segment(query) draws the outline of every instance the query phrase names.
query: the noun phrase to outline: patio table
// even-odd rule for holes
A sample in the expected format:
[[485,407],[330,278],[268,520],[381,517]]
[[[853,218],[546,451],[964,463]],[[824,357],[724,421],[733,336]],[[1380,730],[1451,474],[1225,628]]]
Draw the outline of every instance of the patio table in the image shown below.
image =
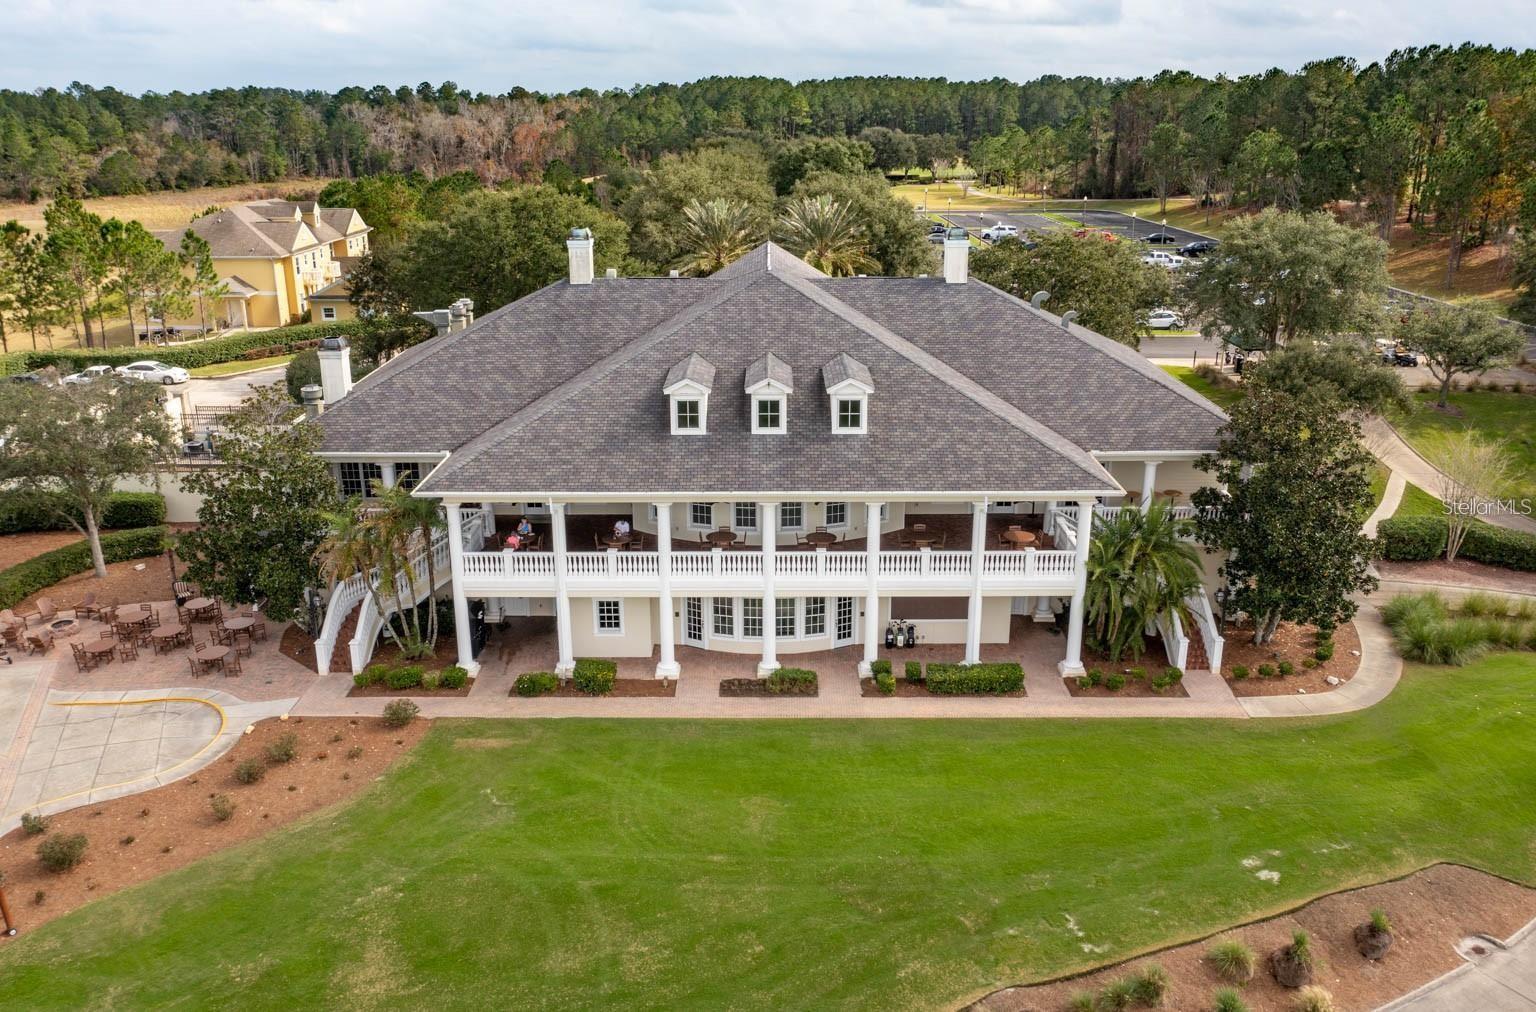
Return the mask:
[[931,548],[939,542],[940,538],[934,534],[928,533],[914,534],[909,539],[914,546],[919,549],[926,548]]
[[224,625],[225,629],[231,632],[247,631],[253,627],[256,621],[254,617],[246,616],[235,616],[237,617],[225,620]]
[[729,546],[735,543],[737,536],[735,532],[731,531],[721,531],[717,530],[709,533],[705,536],[706,541],[712,545],[723,546]]
[[212,611],[218,607],[217,602],[207,597],[197,597],[189,600],[185,603],[185,607],[195,619],[203,619],[211,617]]
[[822,531],[806,534],[804,539],[807,543],[817,547],[829,546],[837,542],[837,535],[830,532]]
[[194,653],[198,662],[205,667],[212,666],[222,667],[232,652],[232,648],[216,644],[202,646],[195,648]]
[[1033,532],[1022,530],[1010,530],[1003,532],[1002,537],[1011,544],[1017,547],[1022,547],[1034,544],[1037,541],[1036,536]]
[[164,625],[152,631],[151,636],[158,652],[162,648],[167,650],[179,642],[187,633],[186,627],[179,625]]
[[83,649],[95,659],[111,661],[117,646],[117,641],[112,638],[101,638],[86,644]]

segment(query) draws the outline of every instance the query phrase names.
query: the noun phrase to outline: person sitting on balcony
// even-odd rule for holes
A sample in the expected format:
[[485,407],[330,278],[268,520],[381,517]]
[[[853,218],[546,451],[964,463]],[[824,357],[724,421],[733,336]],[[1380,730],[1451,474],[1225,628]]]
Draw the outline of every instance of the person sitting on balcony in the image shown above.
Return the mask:
[[505,546],[507,550],[516,551],[521,547],[522,539],[516,531],[508,536],[505,542]]
[[623,518],[614,523],[614,535],[618,538],[627,538],[631,532],[631,523]]
[[532,525],[526,516],[521,516],[516,526],[515,533],[520,537],[529,537],[533,532]]

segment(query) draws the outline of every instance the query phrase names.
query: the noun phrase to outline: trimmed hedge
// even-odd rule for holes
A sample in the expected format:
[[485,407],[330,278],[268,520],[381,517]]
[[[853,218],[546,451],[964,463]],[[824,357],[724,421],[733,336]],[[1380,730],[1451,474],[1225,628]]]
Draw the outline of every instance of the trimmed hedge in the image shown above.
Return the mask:
[[304,324],[256,332],[242,331],[203,341],[174,346],[147,345],[106,349],[45,349],[20,351],[0,356],[0,375],[13,375],[53,366],[66,375],[95,364],[118,366],[148,358],[189,369],[232,361],[261,359],[313,347],[322,339],[339,336],[354,337],[364,332],[366,321],[350,320],[313,324]]
[[[770,694],[813,694],[818,684],[817,672],[806,669],[781,667],[770,673],[765,680],[766,688]],[[890,680],[889,661],[882,675],[885,679]]]
[[514,689],[517,695],[523,697],[535,697],[554,692],[559,688],[559,680],[555,674],[550,672],[533,672],[519,675],[515,680]]
[[[84,539],[76,543],[45,553],[0,572],[0,608],[12,607],[27,597],[68,577],[90,570],[92,565],[89,543]],[[111,563],[152,556],[163,552],[169,531],[166,527],[158,526],[102,534],[100,538],[102,551],[106,562]]]
[[579,691],[591,695],[604,695],[610,693],[613,689],[616,678],[616,661],[592,658],[576,658],[572,679],[574,685]]
[[[1445,517],[1419,516],[1386,519],[1378,526],[1377,541],[1382,558],[1391,561],[1429,561],[1444,555],[1448,536],[1448,523]],[[1506,529],[1479,521],[1470,526],[1458,557],[1515,570],[1536,571],[1536,534]]]
[[1018,691],[1023,688],[1024,675],[1021,665],[1011,662],[999,662],[970,665],[957,664],[929,663],[926,670],[926,683],[931,694],[1004,694]]
[[[100,524],[103,529],[134,529],[161,525],[165,522],[166,506],[163,496],[149,492],[116,492],[111,495]],[[67,521],[31,496],[25,497],[9,494],[0,496],[0,535],[72,529]],[[65,497],[54,493],[50,498],[61,502]]]

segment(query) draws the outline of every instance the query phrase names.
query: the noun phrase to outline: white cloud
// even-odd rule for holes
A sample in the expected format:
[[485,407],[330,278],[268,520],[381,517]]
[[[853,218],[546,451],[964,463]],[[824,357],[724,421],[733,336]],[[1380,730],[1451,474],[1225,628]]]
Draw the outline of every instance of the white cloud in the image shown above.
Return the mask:
[[[1070,0],[607,0],[562,3],[482,0],[172,0],[128,5],[119,0],[8,0],[0,86],[21,89],[80,81],[138,92],[258,84],[313,88],[451,80],[468,89],[500,93],[516,85],[547,91],[690,80],[713,74],[767,74],[795,79],[860,74],[940,76],[961,80],[1002,76],[1022,81],[1045,73],[1132,77],[1168,68],[1238,75],[1340,54],[1377,61],[1397,47],[1469,40],[1518,47],[1536,46],[1536,16],[1512,17],[1509,4],[1470,0],[1449,6],[1420,0],[1358,0],[1346,6],[1330,0]],[[1533,0],[1518,0],[1529,16]]]

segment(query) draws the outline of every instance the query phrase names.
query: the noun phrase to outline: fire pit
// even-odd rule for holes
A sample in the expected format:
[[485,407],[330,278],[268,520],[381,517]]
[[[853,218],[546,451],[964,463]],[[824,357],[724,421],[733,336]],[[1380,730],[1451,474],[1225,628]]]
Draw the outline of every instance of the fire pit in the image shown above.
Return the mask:
[[69,637],[79,630],[79,623],[74,619],[57,619],[48,624],[49,629],[57,636]]

